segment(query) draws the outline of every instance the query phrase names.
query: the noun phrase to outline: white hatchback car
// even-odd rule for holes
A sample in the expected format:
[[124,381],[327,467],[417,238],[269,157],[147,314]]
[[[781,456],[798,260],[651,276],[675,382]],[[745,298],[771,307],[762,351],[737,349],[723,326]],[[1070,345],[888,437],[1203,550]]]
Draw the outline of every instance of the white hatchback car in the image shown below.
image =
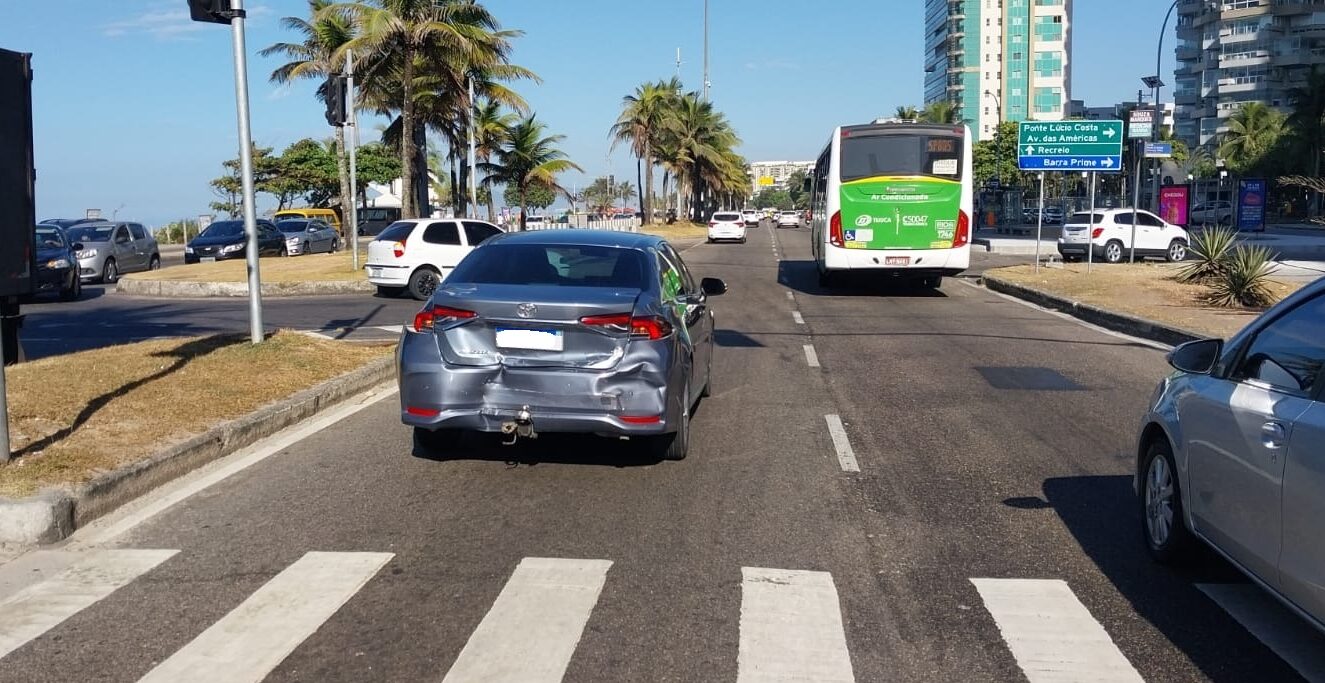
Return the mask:
[[707,237],[709,244],[720,240],[738,241],[742,243],[746,242],[746,227],[742,214],[734,211],[720,211],[713,214],[708,224]]
[[[1057,247],[1061,256],[1068,261],[1085,259],[1089,248],[1093,253],[1093,259],[1110,263],[1117,263],[1128,260],[1132,242],[1133,209],[1097,209],[1093,212],[1076,212],[1066,219]],[[1136,258],[1163,257],[1170,261],[1181,261],[1186,258],[1190,235],[1182,227],[1168,223],[1148,211],[1136,211]]]
[[796,228],[800,227],[800,213],[796,211],[781,211],[776,218],[778,228],[789,227]]
[[426,301],[450,272],[472,249],[487,239],[503,232],[500,228],[484,221],[468,219],[409,219],[395,222],[382,231],[368,246],[368,255],[365,267],[369,282],[377,286],[379,293],[386,296],[396,296],[406,291],[415,299]]

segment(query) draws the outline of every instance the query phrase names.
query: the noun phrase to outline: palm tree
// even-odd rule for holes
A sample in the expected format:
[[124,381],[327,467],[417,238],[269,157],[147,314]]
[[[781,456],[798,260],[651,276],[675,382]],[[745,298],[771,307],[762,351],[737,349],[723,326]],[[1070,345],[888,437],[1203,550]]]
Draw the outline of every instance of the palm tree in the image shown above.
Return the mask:
[[491,13],[480,4],[471,0],[375,0],[375,6],[360,2],[332,5],[326,9],[346,11],[353,16],[361,33],[343,47],[365,56],[364,82],[374,81],[399,94],[396,108],[400,113],[400,147],[402,159],[402,217],[418,217],[418,208],[412,190],[418,168],[419,144],[414,130],[419,123],[416,79],[444,54],[446,59],[482,63],[495,54],[504,54],[508,47],[504,37],[497,35],[499,25]]
[[[338,60],[337,52],[355,38],[356,26],[347,12],[327,10],[332,4],[331,0],[308,0],[310,18],[286,17],[281,22],[283,27],[299,34],[303,42],[293,43],[284,42],[274,44],[258,52],[263,56],[283,56],[292,60],[274,70],[270,77],[271,82],[283,85],[298,79],[323,79],[340,71],[343,62]],[[335,152],[338,163],[341,208],[344,220],[349,220],[347,204],[352,202],[348,163],[345,155],[346,143],[344,127],[335,126]],[[316,91],[319,98],[325,100],[325,84]]]
[[669,81],[640,84],[634,93],[623,98],[622,111],[609,133],[612,138],[612,148],[621,143],[628,143],[637,159],[637,177],[643,166],[643,178],[637,178],[637,186],[649,189],[640,193],[640,210],[646,223],[652,219],[651,192],[653,185],[654,148],[660,140],[662,120],[676,94],[680,89],[680,82],[674,78]]
[[741,143],[723,115],[715,110],[710,102],[702,101],[696,92],[683,95],[665,118],[663,127],[675,147],[678,180],[689,184],[691,193],[692,215],[699,219],[704,215],[706,189],[712,192],[720,191],[732,175],[729,167],[735,162],[731,150]]
[[919,118],[923,122],[935,124],[952,124],[957,123],[957,112],[955,104],[949,101],[937,101],[926,105]]
[[[1325,151],[1325,70],[1321,70],[1318,65],[1313,65],[1305,81],[1301,86],[1289,89],[1288,96],[1295,110],[1286,121],[1306,145],[1312,160],[1309,169],[1314,177],[1319,178],[1321,174],[1322,155]],[[1316,191],[1313,195],[1313,214],[1318,213],[1320,209],[1320,193]]]
[[516,187],[520,199],[521,215],[521,231],[525,226],[525,216],[527,212],[526,193],[531,183],[540,183],[569,198],[571,194],[557,182],[557,175],[571,170],[584,171],[556,147],[565,137],[561,135],[545,135],[547,127],[531,115],[520,120],[508,128],[503,140],[495,147],[494,154],[496,160],[483,163],[480,167],[488,174],[484,181],[487,185],[500,184]]
[[1243,104],[1233,116],[1228,119],[1228,130],[1219,143],[1219,156],[1225,159],[1231,170],[1239,174],[1250,172],[1265,160],[1267,153],[1276,145],[1284,127],[1284,115],[1261,102],[1248,102]]
[[[476,159],[484,163],[489,162],[501,141],[505,139],[506,131],[517,122],[518,118],[515,113],[504,111],[500,103],[493,100],[486,100],[477,106],[474,117]],[[487,206],[489,222],[494,222],[496,218],[494,195],[489,189]]]
[[896,108],[895,114],[896,118],[907,120],[919,120],[921,116],[921,112],[911,105],[903,105]]

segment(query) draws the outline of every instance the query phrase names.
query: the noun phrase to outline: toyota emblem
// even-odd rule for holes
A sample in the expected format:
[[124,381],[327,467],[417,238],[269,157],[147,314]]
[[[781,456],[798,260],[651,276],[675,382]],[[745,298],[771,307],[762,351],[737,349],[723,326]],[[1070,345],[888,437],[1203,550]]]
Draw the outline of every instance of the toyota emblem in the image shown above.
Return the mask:
[[516,311],[517,315],[521,318],[532,318],[537,312],[537,306],[531,303],[522,303],[517,306]]

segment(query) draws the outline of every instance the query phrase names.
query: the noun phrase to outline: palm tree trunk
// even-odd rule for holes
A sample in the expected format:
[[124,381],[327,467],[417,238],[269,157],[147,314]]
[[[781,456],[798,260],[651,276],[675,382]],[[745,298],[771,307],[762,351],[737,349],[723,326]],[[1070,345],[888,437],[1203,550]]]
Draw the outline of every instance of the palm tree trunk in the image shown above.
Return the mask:
[[640,189],[641,195],[641,209],[644,214],[642,221],[643,224],[650,224],[653,220],[652,192],[653,182],[653,167],[651,150],[651,146],[646,138],[644,146],[644,182]]
[[350,177],[346,152],[346,143],[345,128],[337,126],[336,131],[336,147],[340,192],[341,221],[347,232],[350,227],[348,223],[351,216],[350,209],[356,200],[351,194],[350,185]]
[[526,185],[522,182],[519,186],[519,198],[521,210],[520,213],[520,231],[526,231],[526,224],[527,208],[525,196]]
[[404,52],[403,80],[402,125],[401,133],[402,169],[401,218],[419,218],[415,197],[415,169],[417,150],[414,138],[415,119],[414,86],[414,52],[411,45],[406,44]]
[[637,185],[639,205],[642,216],[641,221],[647,221],[647,214],[645,206],[645,193],[642,176],[643,156],[637,159]]

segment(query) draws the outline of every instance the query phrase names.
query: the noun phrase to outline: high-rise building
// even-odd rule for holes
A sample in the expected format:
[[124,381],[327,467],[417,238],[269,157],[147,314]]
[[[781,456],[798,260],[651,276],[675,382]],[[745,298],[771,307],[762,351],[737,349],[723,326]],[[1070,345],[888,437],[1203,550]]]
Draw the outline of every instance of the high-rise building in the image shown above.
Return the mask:
[[925,104],[948,100],[956,106],[958,119],[969,122],[977,139],[991,137],[999,121],[1066,119],[1070,98],[1071,0],[926,0],[925,31]]
[[748,168],[749,175],[752,183],[752,196],[756,195],[765,190],[788,190],[787,182],[795,171],[809,172],[814,168],[815,161],[760,161],[751,163]]
[[1301,85],[1313,65],[1325,65],[1325,0],[1180,0],[1177,9],[1177,69],[1174,75],[1174,97],[1177,107],[1175,135],[1191,146],[1214,144],[1228,130],[1227,121],[1246,102],[1260,102],[1287,113],[1291,107],[1288,91]]

